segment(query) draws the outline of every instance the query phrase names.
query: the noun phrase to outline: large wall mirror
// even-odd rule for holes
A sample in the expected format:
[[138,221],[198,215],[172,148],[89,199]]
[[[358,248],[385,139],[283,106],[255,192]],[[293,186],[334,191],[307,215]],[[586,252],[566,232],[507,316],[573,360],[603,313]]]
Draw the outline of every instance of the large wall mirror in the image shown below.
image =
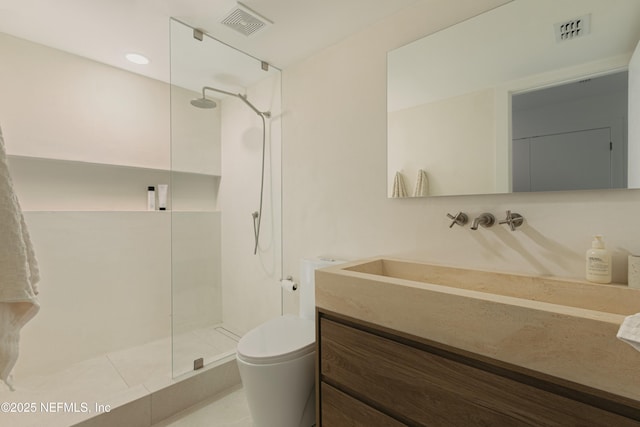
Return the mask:
[[515,0],[502,6],[388,53],[388,196],[393,197],[412,197],[612,188],[640,188],[640,125],[629,120],[640,107],[639,81],[640,53],[634,54],[640,35],[640,0]]

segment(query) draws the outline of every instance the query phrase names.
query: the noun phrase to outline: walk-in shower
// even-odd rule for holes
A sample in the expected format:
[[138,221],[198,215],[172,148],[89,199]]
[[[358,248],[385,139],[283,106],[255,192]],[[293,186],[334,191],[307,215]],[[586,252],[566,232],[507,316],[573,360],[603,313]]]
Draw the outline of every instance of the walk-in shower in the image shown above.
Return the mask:
[[[41,310],[20,333],[20,356],[13,371],[15,392],[0,382],[0,400],[24,406],[23,402],[58,402],[74,410],[4,413],[0,415],[0,426],[73,425],[85,418],[133,400],[134,408],[110,413],[127,415],[139,424],[150,425],[150,410],[156,420],[185,408],[219,386],[226,387],[237,378],[234,358],[238,339],[255,326],[281,314],[281,186],[280,71],[273,67],[263,72],[260,61],[206,36],[201,42],[193,39],[191,27],[171,20],[171,83],[153,79],[1,33],[7,59],[2,68],[0,109],[11,112],[10,119],[2,122],[12,177],[34,246],[42,276],[39,298]],[[221,96],[223,108],[203,110],[191,107],[189,100],[199,96],[203,85],[246,93],[250,101]],[[246,212],[254,210],[261,174],[264,178],[259,255],[250,252],[254,239]],[[148,186],[168,185],[167,211],[147,211]],[[274,114],[267,122],[264,143],[260,148],[260,121],[249,104],[265,106]],[[22,95],[32,89],[44,94],[55,105],[65,105],[65,109],[36,106]],[[52,70],[47,81],[20,78],[43,69]],[[151,406],[151,393],[172,404]],[[207,364],[200,374],[181,376]],[[259,167],[261,147],[264,151],[264,171]],[[92,409],[83,413],[85,403]]]
[[198,108],[211,109],[217,106],[216,102],[206,97],[205,91],[212,91],[239,98],[257,114],[262,120],[262,153],[260,186],[259,209],[252,213],[254,234],[254,255],[256,255],[258,249],[261,223],[264,192],[265,159],[266,143],[266,122],[265,118],[270,118],[272,114],[268,111],[259,111],[247,98],[247,96],[239,93],[238,94],[212,87],[204,86],[202,89],[202,97],[191,100],[190,104]]

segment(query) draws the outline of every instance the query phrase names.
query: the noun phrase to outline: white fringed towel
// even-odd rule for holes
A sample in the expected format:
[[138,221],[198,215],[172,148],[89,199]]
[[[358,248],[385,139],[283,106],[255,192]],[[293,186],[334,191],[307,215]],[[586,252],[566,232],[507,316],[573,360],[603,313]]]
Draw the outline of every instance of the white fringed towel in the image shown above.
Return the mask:
[[414,190],[414,197],[424,197],[428,196],[428,179],[426,171],[420,169],[418,171],[415,189]]
[[617,334],[617,338],[633,346],[636,350],[640,351],[640,312],[638,314],[627,316],[620,327]]
[[39,311],[39,305],[37,299],[37,284],[39,280],[39,272],[33,248],[21,208],[13,188],[13,184],[9,173],[3,137],[0,128],[0,289],[0,378],[13,390],[11,372],[18,359],[20,329]]
[[403,198],[408,196],[405,185],[403,176],[402,176],[401,172],[396,172],[394,180],[393,187],[392,198]]

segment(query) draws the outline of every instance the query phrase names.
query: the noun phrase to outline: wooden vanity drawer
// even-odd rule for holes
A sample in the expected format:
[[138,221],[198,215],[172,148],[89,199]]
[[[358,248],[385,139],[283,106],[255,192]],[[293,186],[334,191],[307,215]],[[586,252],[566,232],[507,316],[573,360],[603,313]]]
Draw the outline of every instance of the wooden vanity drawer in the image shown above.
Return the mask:
[[[319,363],[320,380],[396,420],[409,425],[448,426],[609,426],[639,426],[638,422],[614,413],[481,369],[466,361],[462,363],[454,357],[449,358],[369,332],[339,323],[321,316],[319,325],[320,343]],[[321,409],[324,417],[325,386],[321,390]],[[330,424],[322,417],[322,425],[331,426],[340,424]]]
[[402,427],[406,425],[401,423],[325,383],[321,383],[322,403],[322,415],[323,425],[329,426],[378,427]]

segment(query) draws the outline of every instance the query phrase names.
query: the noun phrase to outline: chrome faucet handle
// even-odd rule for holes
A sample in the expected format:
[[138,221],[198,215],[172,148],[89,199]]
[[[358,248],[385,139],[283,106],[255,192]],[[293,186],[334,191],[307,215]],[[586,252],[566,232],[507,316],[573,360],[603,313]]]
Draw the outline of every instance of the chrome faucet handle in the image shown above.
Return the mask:
[[517,213],[513,213],[509,210],[507,210],[506,213],[506,218],[503,220],[499,221],[499,224],[508,224],[511,230],[515,232],[516,228],[522,225],[524,221],[524,217],[521,215]]
[[490,213],[484,213],[477,217],[473,220],[473,222],[471,228],[473,230],[477,230],[479,225],[480,225],[486,228],[491,227],[495,222],[495,217]]
[[465,213],[461,212],[459,212],[454,216],[448,213],[447,212],[447,217],[453,220],[452,221],[448,228],[451,228],[455,225],[464,226],[468,221],[468,217]]

